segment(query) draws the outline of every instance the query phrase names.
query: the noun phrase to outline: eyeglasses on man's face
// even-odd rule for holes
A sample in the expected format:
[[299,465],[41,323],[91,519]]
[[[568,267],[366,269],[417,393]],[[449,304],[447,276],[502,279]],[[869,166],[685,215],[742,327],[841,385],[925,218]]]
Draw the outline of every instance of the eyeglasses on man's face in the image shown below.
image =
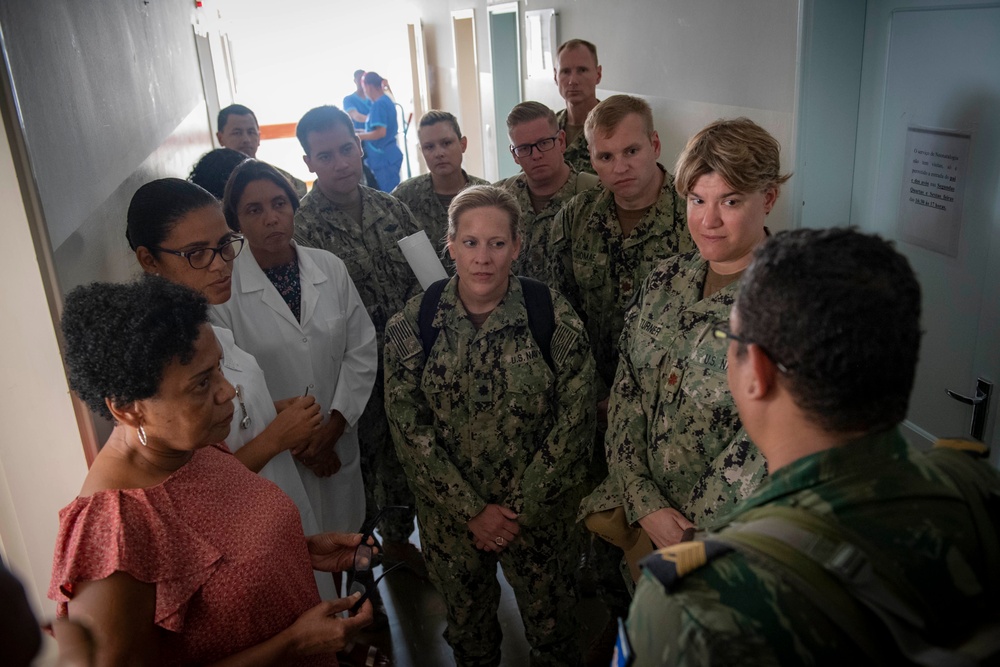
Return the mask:
[[179,251],[161,247],[154,247],[153,250],[178,256],[187,259],[191,267],[195,269],[204,269],[210,266],[217,255],[227,262],[233,261],[240,253],[243,248],[245,240],[243,235],[236,234],[229,237],[227,241],[219,246],[214,248],[205,247],[187,251]]
[[765,348],[755,341],[732,332],[727,321],[720,321],[713,325],[712,332],[713,337],[720,340],[729,341],[733,341],[745,345],[753,344],[758,346],[770,360],[774,363],[776,368],[783,374],[790,374],[790,368],[778,360]]
[[511,146],[510,150],[514,156],[521,158],[528,157],[537,149],[540,153],[547,152],[554,147],[558,138],[558,134],[552,137],[542,139],[534,143],[528,144],[521,144],[517,146]]

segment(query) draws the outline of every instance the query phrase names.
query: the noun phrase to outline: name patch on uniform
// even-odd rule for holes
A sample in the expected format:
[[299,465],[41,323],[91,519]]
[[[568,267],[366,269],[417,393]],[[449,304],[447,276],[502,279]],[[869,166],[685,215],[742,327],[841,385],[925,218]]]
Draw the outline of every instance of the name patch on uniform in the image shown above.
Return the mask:
[[404,360],[408,359],[418,354],[422,353],[422,346],[411,325],[405,319],[401,318],[397,321],[390,324],[386,331],[386,339],[387,343],[392,349],[395,355]]
[[652,320],[647,318],[644,318],[640,320],[639,326],[640,330],[649,334],[655,337],[659,335],[663,327]]
[[541,353],[538,349],[532,348],[521,350],[503,357],[503,363],[506,365],[524,364],[541,357]]
[[728,357],[724,354],[711,353],[703,351],[699,351],[695,354],[694,361],[699,364],[722,371],[728,370]]

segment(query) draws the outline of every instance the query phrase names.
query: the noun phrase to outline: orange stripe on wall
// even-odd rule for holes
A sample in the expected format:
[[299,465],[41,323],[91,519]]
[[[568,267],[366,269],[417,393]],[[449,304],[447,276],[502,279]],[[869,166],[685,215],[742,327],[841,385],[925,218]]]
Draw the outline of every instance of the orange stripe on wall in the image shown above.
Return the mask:
[[279,124],[264,125],[260,126],[260,134],[261,140],[279,139],[286,138],[295,138],[295,130],[297,123],[283,123]]

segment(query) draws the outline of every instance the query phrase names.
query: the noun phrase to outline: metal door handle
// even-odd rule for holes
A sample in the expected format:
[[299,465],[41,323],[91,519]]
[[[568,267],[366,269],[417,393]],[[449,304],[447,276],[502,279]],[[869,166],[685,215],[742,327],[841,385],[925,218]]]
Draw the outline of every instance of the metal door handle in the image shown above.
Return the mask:
[[982,441],[989,408],[989,401],[992,391],[993,383],[978,377],[976,393],[974,397],[965,396],[948,389],[945,390],[948,396],[963,403],[973,406],[973,411],[970,434],[974,439]]

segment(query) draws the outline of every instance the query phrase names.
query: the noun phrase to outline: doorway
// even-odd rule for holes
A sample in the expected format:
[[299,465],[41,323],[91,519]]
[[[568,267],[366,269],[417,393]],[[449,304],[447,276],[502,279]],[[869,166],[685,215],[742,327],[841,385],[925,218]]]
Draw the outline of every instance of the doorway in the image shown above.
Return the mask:
[[475,175],[483,175],[485,171],[483,146],[482,117],[479,87],[479,78],[474,9],[452,11],[452,28],[456,68],[456,85],[459,98],[459,111],[458,115],[463,134],[468,137],[468,146],[463,160],[469,172]]
[[496,147],[498,178],[503,179],[516,175],[521,170],[514,162],[509,150],[509,143],[506,126],[506,116],[514,106],[522,101],[521,54],[518,9],[518,2],[509,2],[488,7],[494,102],[494,128],[493,137]]
[[[836,218],[808,212],[817,200],[818,187],[804,189],[802,225],[819,227],[849,223],[892,240],[910,262],[922,284],[922,350],[903,435],[917,446],[928,446],[941,437],[969,436],[974,408],[948,397],[946,389],[968,397],[975,396],[979,377],[995,384],[1000,382],[1000,250],[1000,160],[995,148],[1000,142],[1000,52],[1000,6],[996,2],[871,0],[849,3],[855,14],[841,39],[805,47],[803,59],[811,67],[834,58],[861,64],[854,69],[853,102],[847,76],[835,96],[822,71],[803,72],[804,86],[816,85],[815,100],[828,99],[824,123],[804,115],[805,134],[797,166],[808,177],[825,179],[827,195],[841,190]],[[921,132],[946,146],[955,136],[967,138],[968,154],[959,177],[964,180],[960,214],[952,218],[950,244],[940,243],[936,249],[914,240],[913,221],[921,217],[917,208],[908,201],[914,146],[908,145]],[[1000,440],[997,423],[998,386],[987,412],[981,440],[990,447],[993,466],[1000,464]],[[812,149],[854,124],[857,132],[852,161],[841,160],[837,152]],[[841,0],[815,0],[806,6],[822,24],[822,13],[843,12]],[[841,125],[829,109],[846,99],[840,109]],[[800,99],[802,109],[810,109],[809,99]]]

